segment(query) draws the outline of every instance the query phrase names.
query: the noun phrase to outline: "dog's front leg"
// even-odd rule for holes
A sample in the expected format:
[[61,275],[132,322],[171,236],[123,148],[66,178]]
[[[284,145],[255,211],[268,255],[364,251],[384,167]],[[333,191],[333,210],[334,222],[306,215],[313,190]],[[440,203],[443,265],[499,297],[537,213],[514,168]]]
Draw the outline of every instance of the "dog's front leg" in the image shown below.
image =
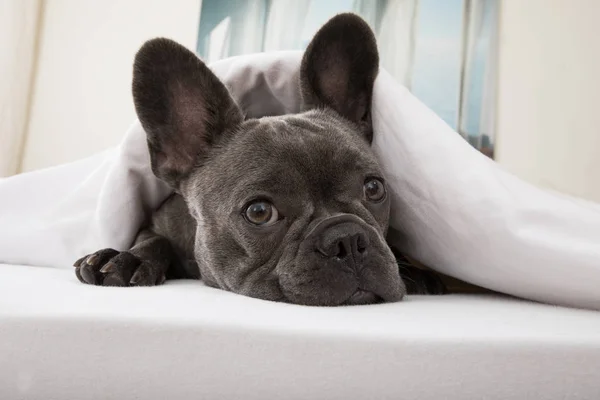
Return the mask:
[[131,250],[120,252],[113,249],[104,249],[83,257],[75,262],[76,274],[81,282],[101,286],[149,286],[160,285],[165,281],[167,274],[173,275],[170,269],[174,269],[177,262],[177,256],[173,247],[169,240],[147,229],[140,231]]

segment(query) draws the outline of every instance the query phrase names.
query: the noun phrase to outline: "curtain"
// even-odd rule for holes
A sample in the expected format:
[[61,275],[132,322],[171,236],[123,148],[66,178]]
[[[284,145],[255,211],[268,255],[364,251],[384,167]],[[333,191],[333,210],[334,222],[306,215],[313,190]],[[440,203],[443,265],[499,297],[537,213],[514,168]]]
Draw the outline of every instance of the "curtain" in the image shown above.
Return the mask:
[[203,0],[201,10],[197,50],[199,55],[210,63],[219,59],[237,55],[259,52],[263,50],[264,32],[268,2],[267,0]]
[[[444,22],[444,7],[436,7],[450,4],[445,0],[341,0],[331,1],[309,0],[203,0],[200,29],[199,52],[206,58],[205,43],[210,43],[210,60],[252,52],[302,48],[319,26],[335,14],[351,10],[362,16],[373,29],[377,37],[381,65],[410,90],[414,90],[425,103],[441,115],[473,146],[492,157],[495,131],[495,115],[498,37],[498,0],[468,0],[452,1],[453,12]],[[450,40],[457,64],[445,62],[424,67],[419,59],[415,60],[417,38],[422,39],[427,35],[436,40]],[[419,33],[419,20],[424,20],[423,27],[431,23],[433,17],[442,28],[437,32]],[[443,80],[443,87],[433,86],[428,78]]]
[[264,33],[264,27],[266,16],[266,0],[245,0],[244,4],[236,10],[232,10],[229,37],[229,56],[259,52],[262,50]]
[[0,132],[0,177],[10,176],[18,172],[19,170],[26,133],[29,107],[35,61],[37,39],[41,8],[41,0],[2,0],[0,4],[0,78]]
[[490,156],[493,154],[493,145],[495,118],[496,82],[498,34],[497,17],[497,0],[465,0],[464,4],[463,41],[459,108],[458,131],[474,146]]
[[354,0],[353,7],[353,11],[358,14],[377,32],[379,31],[381,24],[382,18],[388,3],[395,0]]
[[323,23],[337,13],[351,10],[360,15],[371,25],[377,36],[380,52],[381,65],[399,81],[410,88],[415,44],[416,25],[419,0],[355,0],[330,2],[318,0],[203,0],[199,32],[198,51],[201,56],[210,61],[219,58],[262,51],[273,51],[287,49],[300,49],[306,44],[301,41],[308,39],[302,36],[310,31],[317,20],[323,19]]
[[301,37],[310,3],[309,1],[287,0],[273,0],[270,5],[267,22],[264,45],[263,51],[273,51],[285,49],[298,49],[301,45]]
[[487,11],[490,16],[488,28],[489,30],[489,45],[487,61],[483,80],[481,113],[480,118],[480,130],[482,134],[482,139],[480,144],[480,148],[483,153],[493,158],[496,126],[497,79],[498,75],[499,34],[498,13],[498,2],[494,0],[486,0],[486,7]]
[[[381,13],[373,12],[366,15],[373,15],[377,16],[382,15],[381,19],[380,26],[376,27],[379,49],[381,65],[399,81],[410,89],[412,70],[414,59],[415,46],[416,26],[418,14],[418,0],[391,0],[385,2],[385,10]],[[371,1],[372,7],[376,7],[378,2]]]

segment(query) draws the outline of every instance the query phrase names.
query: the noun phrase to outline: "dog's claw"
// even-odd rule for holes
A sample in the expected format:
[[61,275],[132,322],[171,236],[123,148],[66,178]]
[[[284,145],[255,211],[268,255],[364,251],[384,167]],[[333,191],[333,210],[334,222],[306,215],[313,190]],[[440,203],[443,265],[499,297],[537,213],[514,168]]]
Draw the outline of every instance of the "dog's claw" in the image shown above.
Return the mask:
[[131,286],[132,285],[135,285],[139,283],[142,277],[140,271],[138,270],[133,276],[130,281]]
[[115,272],[117,267],[115,263],[111,262],[108,262],[107,264],[103,266],[100,270],[100,272],[105,274],[113,272]]
[[98,260],[98,256],[96,254],[92,254],[86,259],[86,263],[91,266],[95,265]]

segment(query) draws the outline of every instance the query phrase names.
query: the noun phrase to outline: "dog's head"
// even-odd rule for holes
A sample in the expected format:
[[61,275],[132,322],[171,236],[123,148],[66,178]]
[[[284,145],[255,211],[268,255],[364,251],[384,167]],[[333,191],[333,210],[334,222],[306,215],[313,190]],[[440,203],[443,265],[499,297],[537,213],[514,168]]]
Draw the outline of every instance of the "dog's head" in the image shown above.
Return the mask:
[[253,297],[311,305],[358,304],[401,299],[405,291],[394,257],[385,241],[390,204],[382,171],[370,147],[372,136],[370,109],[373,86],[378,70],[378,54],[373,33],[365,22],[350,13],[335,17],[319,30],[305,52],[300,74],[304,113],[246,120],[224,85],[192,52],[170,40],[158,39],[147,42],[137,54],[134,69],[133,92],[137,114],[147,133],[153,171],[183,196],[198,225],[194,254],[203,279],[210,285]]

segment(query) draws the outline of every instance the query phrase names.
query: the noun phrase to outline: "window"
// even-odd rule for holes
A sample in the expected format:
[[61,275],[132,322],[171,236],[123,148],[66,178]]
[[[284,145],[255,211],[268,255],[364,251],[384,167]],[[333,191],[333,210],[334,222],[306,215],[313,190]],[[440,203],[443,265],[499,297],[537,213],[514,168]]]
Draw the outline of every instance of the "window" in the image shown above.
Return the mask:
[[224,57],[263,51],[304,49],[318,28],[334,15],[341,12],[354,12],[362,16],[371,26],[377,35],[380,51],[381,65],[443,119],[472,145],[488,156],[493,157],[495,111],[498,27],[498,0],[223,0],[204,0],[202,4],[198,42],[198,54],[209,63]]

